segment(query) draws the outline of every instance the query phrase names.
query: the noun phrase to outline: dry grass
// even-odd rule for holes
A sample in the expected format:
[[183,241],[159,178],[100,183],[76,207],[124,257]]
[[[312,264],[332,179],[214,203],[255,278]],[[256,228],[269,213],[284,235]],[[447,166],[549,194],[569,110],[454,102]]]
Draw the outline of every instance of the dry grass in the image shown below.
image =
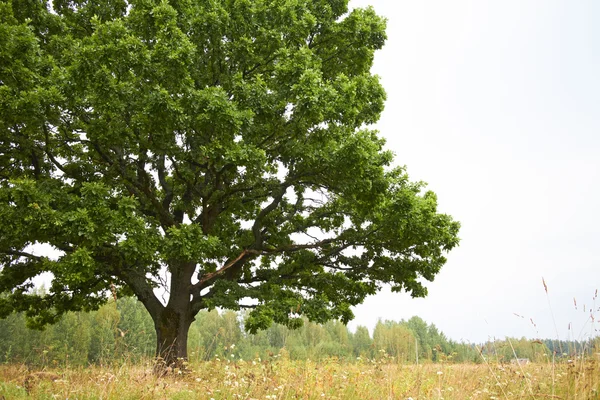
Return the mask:
[[151,366],[129,365],[107,368],[95,367],[46,371],[28,371],[25,366],[15,365],[0,366],[0,398],[11,399],[33,398],[44,399],[262,399],[515,399],[600,399],[600,370],[598,362],[590,360],[558,364],[533,364],[522,366],[492,364],[488,365],[458,364],[398,365],[385,360],[350,363],[331,360],[325,362],[297,361],[276,358],[269,360],[240,361],[218,360],[189,366],[189,372],[158,379],[153,375]]

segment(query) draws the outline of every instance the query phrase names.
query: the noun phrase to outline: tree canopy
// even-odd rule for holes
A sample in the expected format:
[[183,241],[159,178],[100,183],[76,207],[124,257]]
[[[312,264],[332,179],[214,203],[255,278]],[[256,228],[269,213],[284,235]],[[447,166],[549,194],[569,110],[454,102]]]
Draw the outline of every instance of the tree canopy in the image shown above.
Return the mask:
[[[435,193],[424,190],[424,183],[410,181],[404,168],[394,167],[392,153],[384,148],[384,140],[368,126],[378,121],[386,96],[377,76],[370,74],[374,54],[385,42],[385,20],[369,8],[348,10],[348,0],[54,0],[11,0],[0,3],[0,250],[0,316],[23,310],[35,327],[54,322],[67,310],[94,310],[107,301],[108,292],[136,295],[151,315],[157,331],[157,354],[167,358],[167,348],[177,357],[186,357],[187,330],[201,309],[251,309],[245,325],[252,332],[276,322],[295,328],[305,316],[316,322],[353,318],[351,308],[386,284],[416,296],[426,296],[423,280],[432,280],[446,261],[445,253],[457,245],[459,224],[438,211]],[[53,274],[48,295],[32,292],[33,278],[45,272]],[[38,245],[52,246],[55,257],[34,252]]]

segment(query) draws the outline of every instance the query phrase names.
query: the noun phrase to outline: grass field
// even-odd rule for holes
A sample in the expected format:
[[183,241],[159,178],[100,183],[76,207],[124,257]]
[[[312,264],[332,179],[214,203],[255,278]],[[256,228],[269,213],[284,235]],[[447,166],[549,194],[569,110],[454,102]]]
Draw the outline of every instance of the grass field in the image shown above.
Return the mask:
[[272,359],[247,361],[217,360],[189,366],[189,372],[157,378],[152,374],[151,365],[128,365],[32,371],[21,365],[0,365],[0,399],[216,399],[454,399],[600,399],[600,370],[598,362],[591,360],[557,363],[531,364],[522,366],[501,364],[449,364],[399,365],[384,359],[379,361],[361,360],[351,363],[334,360],[316,362],[308,361],[292,361],[276,357]]

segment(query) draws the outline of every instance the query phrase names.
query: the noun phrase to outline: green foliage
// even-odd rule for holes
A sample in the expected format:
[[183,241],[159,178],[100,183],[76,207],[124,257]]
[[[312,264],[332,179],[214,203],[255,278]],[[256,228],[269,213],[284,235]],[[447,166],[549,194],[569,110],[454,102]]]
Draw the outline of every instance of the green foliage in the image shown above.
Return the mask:
[[355,333],[351,337],[352,346],[353,350],[353,355],[357,357],[367,357],[372,356],[372,343],[369,332],[367,328],[363,326],[357,326]]
[[415,362],[417,349],[416,347],[415,332],[408,328],[405,323],[399,323],[392,321],[387,321],[383,322],[379,321],[375,328],[373,336],[375,355],[380,356],[382,353],[397,358],[398,360],[405,361]]
[[117,307],[119,314],[119,321],[117,327],[116,341],[118,339],[117,348],[122,356],[134,361],[138,361],[146,358],[154,354],[156,343],[154,325],[152,320],[141,304],[134,298],[130,297],[122,298],[117,301]]
[[[372,360],[385,360],[403,364],[415,364],[415,342],[418,336],[407,321],[379,321],[371,337],[366,327],[359,326],[353,334],[339,321],[317,324],[305,320],[301,328],[293,330],[276,323],[266,329],[250,335],[242,329],[247,314],[214,310],[200,312],[190,329],[188,344],[191,363],[216,359],[228,360],[271,360],[283,353],[292,360],[324,360],[332,358],[361,362]],[[156,339],[152,321],[140,302],[130,297],[110,302],[94,312],[70,312],[56,324],[42,331],[26,328],[24,314],[12,314],[0,322],[0,363],[25,363],[32,366],[45,367],[58,366],[119,365],[125,362],[141,363],[154,355]],[[478,346],[450,341],[432,324],[427,325],[421,318],[413,317],[410,321],[422,323],[427,327],[425,339],[432,350],[420,352],[419,363],[464,363],[482,362],[482,356],[489,361],[510,362],[515,356],[537,362],[551,362],[552,351],[540,340],[511,339],[486,343]],[[564,348],[577,349],[577,353],[554,354],[555,361],[576,358],[575,354],[597,354],[597,339],[584,342],[563,342]]]
[[[523,337],[522,339],[512,338],[506,338],[506,340],[496,341],[493,347],[486,346],[484,353],[486,356],[495,358],[499,361],[508,362],[515,359],[527,359],[532,362],[547,362],[552,360],[552,352],[542,341],[536,340],[532,341]],[[576,354],[582,354],[590,349],[585,350],[576,342],[572,342],[568,345],[580,347],[580,351]],[[562,353],[557,356],[562,357]]]
[[[379,119],[386,96],[377,76],[370,74],[374,53],[386,42],[385,21],[370,8],[348,11],[348,0],[239,1],[119,0],[87,1],[71,0],[37,1],[9,0],[0,4],[0,217],[3,221],[0,242],[0,317],[22,310],[36,328],[57,321],[65,312],[96,309],[106,302],[110,290],[140,298],[162,333],[173,332],[184,341],[188,324],[200,310],[218,307],[239,310],[243,299],[253,299],[256,306],[244,321],[252,333],[275,322],[298,328],[305,317],[316,322],[352,319],[351,308],[387,283],[414,296],[426,296],[423,280],[432,280],[446,261],[445,254],[457,245],[459,224],[437,210],[437,197],[420,183],[410,182],[404,168],[393,168],[393,156],[370,125]],[[32,294],[32,278],[49,271],[53,277],[47,296]],[[56,250],[53,258],[33,254],[40,243]],[[155,296],[154,288],[161,285],[170,293],[167,306]],[[161,268],[169,272],[169,285],[160,279]],[[94,350],[94,357],[104,358],[101,350]],[[119,318],[107,315],[113,326]],[[162,322],[177,325],[168,329]]]

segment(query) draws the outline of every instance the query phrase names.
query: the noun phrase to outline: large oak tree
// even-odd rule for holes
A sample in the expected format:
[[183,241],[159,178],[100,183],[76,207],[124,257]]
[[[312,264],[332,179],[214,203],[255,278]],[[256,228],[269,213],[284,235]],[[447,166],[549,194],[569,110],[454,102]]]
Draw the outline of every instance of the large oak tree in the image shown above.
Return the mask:
[[[136,295],[153,318],[157,334],[157,354],[169,364],[187,356],[187,329],[202,308],[251,309],[246,327],[252,332],[275,322],[297,327],[305,315],[312,321],[351,320],[351,308],[386,284],[417,296],[426,296],[423,280],[432,280],[445,262],[445,253],[457,245],[458,223],[437,211],[436,196],[408,178],[403,168],[393,167],[393,157],[371,125],[379,119],[386,95],[377,77],[370,73],[374,52],[385,44],[385,21],[370,8],[348,11],[348,0],[13,0],[0,1],[0,221],[0,316],[23,310],[34,327],[52,323],[69,310],[91,310],[105,302],[111,289],[121,295]],[[32,279],[45,272],[52,274],[48,295],[34,294]],[[42,244],[55,250],[51,255],[35,252]]]

